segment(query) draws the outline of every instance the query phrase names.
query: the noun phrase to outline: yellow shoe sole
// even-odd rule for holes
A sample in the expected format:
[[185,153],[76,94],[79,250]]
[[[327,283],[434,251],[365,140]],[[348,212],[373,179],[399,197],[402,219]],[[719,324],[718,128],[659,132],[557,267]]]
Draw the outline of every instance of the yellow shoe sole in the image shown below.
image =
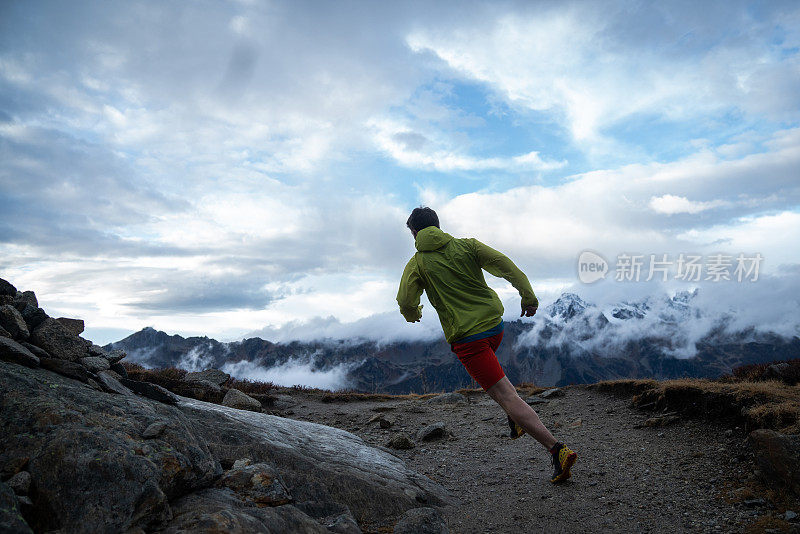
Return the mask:
[[550,479],[551,483],[559,483],[564,481],[571,477],[571,468],[575,463],[577,459],[577,454],[573,450],[567,457],[562,468],[562,472],[557,476]]

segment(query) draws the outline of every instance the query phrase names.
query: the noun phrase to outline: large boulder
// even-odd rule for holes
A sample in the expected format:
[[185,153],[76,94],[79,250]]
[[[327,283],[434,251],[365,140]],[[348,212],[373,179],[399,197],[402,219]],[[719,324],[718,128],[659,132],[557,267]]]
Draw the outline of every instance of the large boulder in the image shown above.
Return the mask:
[[0,337],[0,360],[2,360],[30,367],[38,367],[40,362],[39,358],[33,354],[26,348],[13,340],[6,337]]
[[77,336],[84,332],[85,326],[84,320],[71,318],[60,317],[55,320],[62,324],[65,328],[76,336]]
[[[121,396],[96,391],[87,385],[52,373],[0,362],[0,426],[3,430],[0,466],[16,466],[7,477],[23,469],[31,475],[32,504],[25,518],[35,531],[92,532],[122,532],[135,529],[175,532],[209,531],[326,532],[320,521],[334,510],[351,510],[354,518],[390,526],[396,517],[424,501],[435,507],[453,501],[443,487],[410,470],[401,459],[367,445],[361,438],[340,429],[183,398],[174,407],[131,394]],[[212,487],[223,476],[222,466],[232,466],[240,458],[251,458],[260,474],[249,482],[230,473],[231,484]],[[289,505],[276,498],[270,506],[258,506],[257,498],[277,497],[282,487],[292,500]],[[280,475],[281,487],[274,486],[275,475]]]
[[45,320],[49,317],[47,315],[43,309],[31,305],[24,302],[19,302],[14,306],[20,312],[28,327],[31,332]]
[[33,291],[25,291],[23,292],[18,292],[14,299],[14,303],[17,304],[22,303],[29,304],[35,308],[38,308],[38,299]]
[[34,329],[31,338],[31,342],[45,350],[53,357],[72,361],[76,361],[88,354],[86,342],[82,339],[70,331],[60,323],[54,319],[48,317]]
[[781,486],[790,492],[800,496],[800,435],[788,435],[765,429],[759,429],[750,433],[749,441],[752,448],[762,476],[769,486]]
[[0,296],[8,296],[15,297],[17,293],[17,289],[9,282],[1,278],[0,279]]
[[208,369],[198,372],[190,372],[185,375],[184,380],[189,381],[206,381],[211,382],[219,386],[221,386],[230,379],[230,375],[218,369]]
[[[94,391],[84,384],[41,370],[36,371],[0,363],[0,425],[3,429],[3,445],[0,449],[0,466],[19,458],[30,458],[26,468],[31,478],[33,511],[27,521],[35,531],[61,530],[65,532],[123,532],[137,527],[145,529],[165,523],[171,516],[168,500],[209,485],[222,473],[221,467],[211,454],[204,440],[196,435],[195,423],[177,409],[134,396],[119,396]],[[170,426],[159,439],[148,440],[137,438],[152,421],[169,418]]]
[[79,359],[79,363],[83,366],[89,371],[93,373],[110,369],[110,365],[107,359],[100,356],[88,356]]
[[0,326],[8,332],[12,338],[22,341],[23,340],[27,340],[30,334],[26,323],[20,312],[11,305],[7,304],[0,306]]
[[244,410],[249,410],[258,412],[262,411],[262,406],[260,402],[237,389],[232,388],[228,390],[223,399],[222,404],[229,407]]
[[42,368],[85,383],[88,382],[89,377],[87,369],[78,363],[54,358],[40,358],[40,364]]

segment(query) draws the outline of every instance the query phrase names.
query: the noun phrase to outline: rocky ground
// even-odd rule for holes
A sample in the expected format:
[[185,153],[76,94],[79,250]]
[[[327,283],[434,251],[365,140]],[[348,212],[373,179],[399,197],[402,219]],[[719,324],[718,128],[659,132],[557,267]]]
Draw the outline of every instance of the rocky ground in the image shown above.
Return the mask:
[[[416,445],[411,449],[389,449],[414,469],[446,487],[461,502],[441,509],[451,532],[570,532],[593,531],[624,532],[799,532],[800,528],[783,502],[757,481],[755,463],[743,429],[724,424],[669,416],[644,423],[654,415],[629,406],[631,401],[575,385],[561,390],[564,394],[533,405],[547,426],[580,455],[571,481],[556,487],[549,483],[551,468],[548,455],[527,435],[515,441],[507,438],[506,415],[484,394],[447,396],[460,402],[445,403],[434,400],[408,400],[324,402],[316,395],[294,394],[295,406],[285,405],[284,416],[335,426],[354,433],[375,446],[384,446],[393,438],[405,432]],[[434,423],[444,423],[446,437],[423,442],[416,433]]]

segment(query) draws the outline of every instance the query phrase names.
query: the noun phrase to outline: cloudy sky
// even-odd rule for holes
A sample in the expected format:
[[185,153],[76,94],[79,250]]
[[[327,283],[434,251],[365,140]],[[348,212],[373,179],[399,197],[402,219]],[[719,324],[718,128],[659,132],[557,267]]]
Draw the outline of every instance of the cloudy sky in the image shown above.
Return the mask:
[[[174,333],[233,339],[253,331],[284,338],[310,331],[364,336],[436,335],[439,326],[428,303],[422,325],[405,325],[394,300],[399,276],[414,247],[404,223],[411,209],[423,203],[437,209],[445,232],[475,237],[508,254],[526,272],[544,303],[568,289],[597,298],[658,290],[650,284],[604,280],[589,287],[578,282],[575,263],[581,250],[595,250],[613,263],[618,254],[762,254],[761,279],[746,287],[740,283],[718,284],[712,289],[732,303],[777,298],[797,313],[797,291],[780,297],[800,279],[800,9],[798,2],[315,2],[223,1],[159,2],[1,2],[0,7],[0,274],[21,289],[34,289],[48,313],[85,318],[88,337],[106,343],[148,325]],[[513,317],[519,305],[512,287],[492,279]],[[680,279],[660,289],[688,288]]]

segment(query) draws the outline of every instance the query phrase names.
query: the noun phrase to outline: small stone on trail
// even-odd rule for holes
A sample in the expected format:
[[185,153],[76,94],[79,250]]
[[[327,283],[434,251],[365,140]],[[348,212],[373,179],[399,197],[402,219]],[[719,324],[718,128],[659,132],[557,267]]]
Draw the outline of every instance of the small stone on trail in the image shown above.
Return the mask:
[[425,401],[427,405],[428,404],[464,404],[468,403],[467,398],[463,395],[459,393],[455,392],[451,392],[447,393],[440,394]]
[[415,447],[413,440],[405,433],[401,432],[387,441],[386,446],[396,449],[410,449]]
[[559,397],[564,395],[564,393],[561,389],[557,388],[552,388],[539,393],[539,397],[546,399],[553,397]]
[[423,441],[429,441],[446,437],[447,433],[444,422],[436,422],[421,429],[417,434],[417,439]]

